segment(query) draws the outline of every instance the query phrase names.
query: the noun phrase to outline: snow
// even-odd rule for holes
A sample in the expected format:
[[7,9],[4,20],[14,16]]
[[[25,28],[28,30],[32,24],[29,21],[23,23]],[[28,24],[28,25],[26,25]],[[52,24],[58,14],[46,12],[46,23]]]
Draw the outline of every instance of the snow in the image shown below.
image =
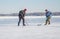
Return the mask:
[[[18,16],[0,16],[1,19],[10,18],[18,18]],[[25,18],[45,18],[45,16],[25,16]],[[55,17],[60,18],[60,16],[51,16],[53,17],[57,18]]]
[[[51,25],[44,25],[44,23],[39,26],[38,25],[34,26],[21,26],[23,25],[19,26],[13,24],[9,25],[8,24],[4,26],[1,26],[0,24],[0,39],[60,39],[60,22],[54,22],[56,23],[52,23]],[[5,17],[3,18],[1,17],[0,19],[4,19]],[[58,18],[60,18],[59,16]],[[7,18],[8,17],[6,17],[6,18]],[[13,18],[13,17],[12,16],[12,18]]]
[[18,26],[20,27],[16,26],[0,26],[0,39],[60,39],[60,27],[56,27],[48,26]]

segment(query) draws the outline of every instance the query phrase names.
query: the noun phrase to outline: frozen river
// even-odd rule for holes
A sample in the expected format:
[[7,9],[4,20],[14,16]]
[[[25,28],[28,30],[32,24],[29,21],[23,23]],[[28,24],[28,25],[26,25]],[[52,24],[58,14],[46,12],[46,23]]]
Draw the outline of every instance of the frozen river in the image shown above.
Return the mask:
[[[35,17],[29,16],[31,17],[25,17],[26,22],[26,26],[22,26],[22,22],[21,24],[18,28],[18,25],[17,27],[18,17],[0,17],[0,39],[60,39],[60,17],[58,16],[52,17],[51,21],[51,25],[44,25],[45,19],[45,17],[43,16],[39,17],[41,16],[38,17],[34,16]],[[40,25],[38,27],[38,24],[42,24]]]
[[[42,24],[42,26],[45,22],[46,18],[43,16],[26,16],[25,18],[25,22],[26,26],[35,26],[39,24]],[[5,26],[12,25],[17,26],[18,21],[18,17],[17,16],[13,17],[14,16],[10,16],[8,17],[0,17],[0,26]],[[54,18],[54,15],[51,19],[51,24],[55,24],[58,23],[59,25],[60,21],[60,17],[59,16],[55,16]],[[20,25],[21,27],[22,24],[22,20]]]

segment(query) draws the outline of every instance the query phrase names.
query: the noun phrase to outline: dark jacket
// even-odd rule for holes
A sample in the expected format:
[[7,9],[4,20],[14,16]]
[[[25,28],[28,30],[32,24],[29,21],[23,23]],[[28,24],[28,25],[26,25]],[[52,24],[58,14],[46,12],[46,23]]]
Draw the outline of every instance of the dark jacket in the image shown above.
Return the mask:
[[19,16],[24,17],[24,15],[25,15],[23,10],[22,10],[20,11],[19,12]]

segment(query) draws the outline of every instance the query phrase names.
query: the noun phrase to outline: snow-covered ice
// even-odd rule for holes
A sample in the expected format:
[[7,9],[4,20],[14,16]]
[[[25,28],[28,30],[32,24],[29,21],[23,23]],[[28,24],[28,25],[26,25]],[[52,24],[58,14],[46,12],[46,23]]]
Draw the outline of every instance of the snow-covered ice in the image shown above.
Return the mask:
[[[4,18],[0,17],[0,39],[60,39],[60,21],[59,20],[60,20],[60,17],[58,16],[58,17],[53,17],[54,20],[52,20],[53,22],[51,23],[51,25],[44,25],[44,22],[38,22],[36,21],[36,23],[34,23],[35,20],[33,21],[34,24],[30,26],[23,26],[22,25],[18,27],[16,23],[17,22],[17,19],[15,19],[15,18],[17,18],[17,17],[14,17],[14,18],[13,17],[10,17],[10,18],[9,17],[3,17]],[[34,26],[34,24],[36,24],[37,23],[38,24],[38,23],[42,25],[39,26],[37,25]],[[27,21],[28,25],[30,25],[32,23]],[[37,18],[41,18],[41,17],[37,17]],[[55,18],[58,20],[55,20]],[[31,20],[29,20],[30,22]],[[28,19],[29,19],[29,16]],[[56,18],[59,18],[59,19]],[[42,19],[39,19],[42,20]],[[42,16],[44,18],[44,17]],[[3,20],[3,19],[5,19]],[[10,20],[12,20],[10,21]],[[56,21],[54,22],[54,21]],[[14,19],[15,19],[15,20]],[[45,20],[44,21],[45,21]],[[3,22],[4,22],[4,23]],[[3,24],[2,23],[3,23]],[[30,23],[30,24],[29,23]]]

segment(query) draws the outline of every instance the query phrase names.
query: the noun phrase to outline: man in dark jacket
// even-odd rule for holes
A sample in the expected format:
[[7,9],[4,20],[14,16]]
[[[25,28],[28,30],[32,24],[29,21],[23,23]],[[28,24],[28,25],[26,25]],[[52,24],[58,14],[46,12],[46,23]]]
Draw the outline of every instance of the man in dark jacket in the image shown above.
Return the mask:
[[45,8],[46,14],[46,20],[45,25],[50,24],[51,15],[52,13],[46,9]]
[[25,26],[25,18],[24,20],[25,14],[27,9],[25,9],[20,11],[19,12],[19,16],[18,14],[19,18],[18,25],[18,27],[22,18],[23,21],[23,26]]

